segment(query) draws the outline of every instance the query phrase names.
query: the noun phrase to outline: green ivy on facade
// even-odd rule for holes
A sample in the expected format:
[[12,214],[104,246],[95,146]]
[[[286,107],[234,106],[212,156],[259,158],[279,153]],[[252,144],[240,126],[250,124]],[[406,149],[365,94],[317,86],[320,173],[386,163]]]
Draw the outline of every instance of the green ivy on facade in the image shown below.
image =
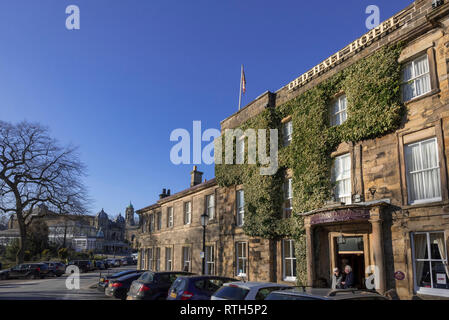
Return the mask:
[[[331,153],[343,142],[355,142],[379,137],[395,130],[400,126],[404,111],[400,93],[401,72],[398,60],[401,49],[401,45],[387,46],[359,61],[330,78],[277,108],[268,108],[258,115],[250,119],[240,127],[243,131],[249,128],[256,129],[262,128],[280,129],[279,146],[282,146],[282,119],[291,116],[293,127],[293,143],[286,147],[281,147],[279,151],[279,170],[274,176],[260,176],[259,171],[260,164],[252,165],[216,165],[215,172],[218,184],[223,187],[229,187],[235,185],[243,185],[245,192],[245,220],[244,231],[249,236],[275,240],[286,238],[295,238],[298,284],[307,284],[306,243],[303,217],[301,214],[322,207],[332,196],[331,168],[332,162]],[[347,95],[347,120],[342,125],[335,127],[330,126],[330,104],[341,92]],[[292,169],[293,205],[294,215],[289,219],[282,219],[282,209],[284,198],[283,185],[287,168]]]

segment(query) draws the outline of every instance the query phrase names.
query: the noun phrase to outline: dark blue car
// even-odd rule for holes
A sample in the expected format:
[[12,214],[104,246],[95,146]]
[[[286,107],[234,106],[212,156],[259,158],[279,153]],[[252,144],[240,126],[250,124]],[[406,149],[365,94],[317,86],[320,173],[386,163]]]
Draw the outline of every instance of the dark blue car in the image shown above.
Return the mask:
[[128,292],[131,286],[132,282],[138,279],[144,271],[141,270],[118,278],[113,280],[110,280],[108,285],[105,290],[105,295],[109,297],[113,297],[118,299],[125,300],[127,297]]
[[239,281],[231,278],[216,276],[179,276],[172,285],[168,293],[167,300],[210,300],[211,296],[225,283]]
[[137,270],[126,270],[110,275],[106,275],[100,278],[99,282],[97,287],[99,291],[104,292],[110,281],[114,280],[123,276],[134,273],[137,273]]

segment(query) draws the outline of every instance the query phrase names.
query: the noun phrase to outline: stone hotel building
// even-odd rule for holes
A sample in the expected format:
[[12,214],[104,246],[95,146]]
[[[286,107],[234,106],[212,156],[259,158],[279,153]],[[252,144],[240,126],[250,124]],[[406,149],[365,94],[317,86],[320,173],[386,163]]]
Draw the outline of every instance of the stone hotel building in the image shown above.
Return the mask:
[[[231,276],[243,276],[252,281],[295,282],[297,275],[297,264],[304,263],[307,267],[307,284],[313,286],[329,286],[334,267],[343,267],[348,264],[353,267],[357,287],[363,288],[374,274],[377,290],[383,293],[388,292],[402,299],[423,298],[449,298],[449,268],[448,264],[449,220],[448,158],[449,153],[449,3],[441,1],[416,0],[403,10],[306,73],[275,92],[266,92],[239,111],[221,122],[222,131],[238,127],[268,109],[275,110],[357,63],[375,54],[387,46],[402,44],[399,57],[403,114],[399,126],[383,134],[339,144],[332,153],[333,164],[330,175],[334,186],[334,199],[311,211],[291,213],[303,218],[306,243],[305,262],[295,258],[295,241],[290,239],[265,239],[246,236],[242,226],[245,222],[245,192],[243,185],[220,187],[214,179],[203,183],[200,173],[194,167],[190,188],[174,195],[164,191],[156,204],[137,211],[141,218],[141,228],[137,241],[140,252],[140,268],[161,270],[187,269],[197,273],[201,272],[202,230],[199,217],[205,212],[209,213],[210,221],[207,227],[206,250],[207,273]],[[339,126],[350,120],[351,100],[346,98],[348,92],[338,91],[329,102],[329,126]],[[295,200],[294,175],[287,168],[284,197],[287,209],[291,210],[291,201]],[[287,117],[282,119],[283,135],[280,140],[294,145],[295,122]]]

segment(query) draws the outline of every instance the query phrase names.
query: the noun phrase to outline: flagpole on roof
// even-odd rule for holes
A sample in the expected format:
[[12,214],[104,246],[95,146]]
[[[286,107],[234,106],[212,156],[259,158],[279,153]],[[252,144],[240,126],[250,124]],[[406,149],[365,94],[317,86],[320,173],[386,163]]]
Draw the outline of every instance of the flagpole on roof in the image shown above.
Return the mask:
[[241,108],[242,92],[243,78],[243,63],[241,66],[241,73],[240,86],[239,101],[239,111]]

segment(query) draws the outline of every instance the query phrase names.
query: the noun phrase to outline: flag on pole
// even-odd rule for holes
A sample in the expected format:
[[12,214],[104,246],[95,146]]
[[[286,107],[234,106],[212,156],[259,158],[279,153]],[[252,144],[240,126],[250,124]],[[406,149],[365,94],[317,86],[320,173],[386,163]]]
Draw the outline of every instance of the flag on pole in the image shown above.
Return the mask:
[[239,111],[241,108],[242,96],[242,92],[244,95],[246,92],[246,78],[245,76],[243,64],[242,63],[241,70],[241,78],[240,85],[239,102]]
[[242,73],[241,77],[242,81],[242,93],[245,94],[246,92],[246,79],[243,64],[242,67]]

